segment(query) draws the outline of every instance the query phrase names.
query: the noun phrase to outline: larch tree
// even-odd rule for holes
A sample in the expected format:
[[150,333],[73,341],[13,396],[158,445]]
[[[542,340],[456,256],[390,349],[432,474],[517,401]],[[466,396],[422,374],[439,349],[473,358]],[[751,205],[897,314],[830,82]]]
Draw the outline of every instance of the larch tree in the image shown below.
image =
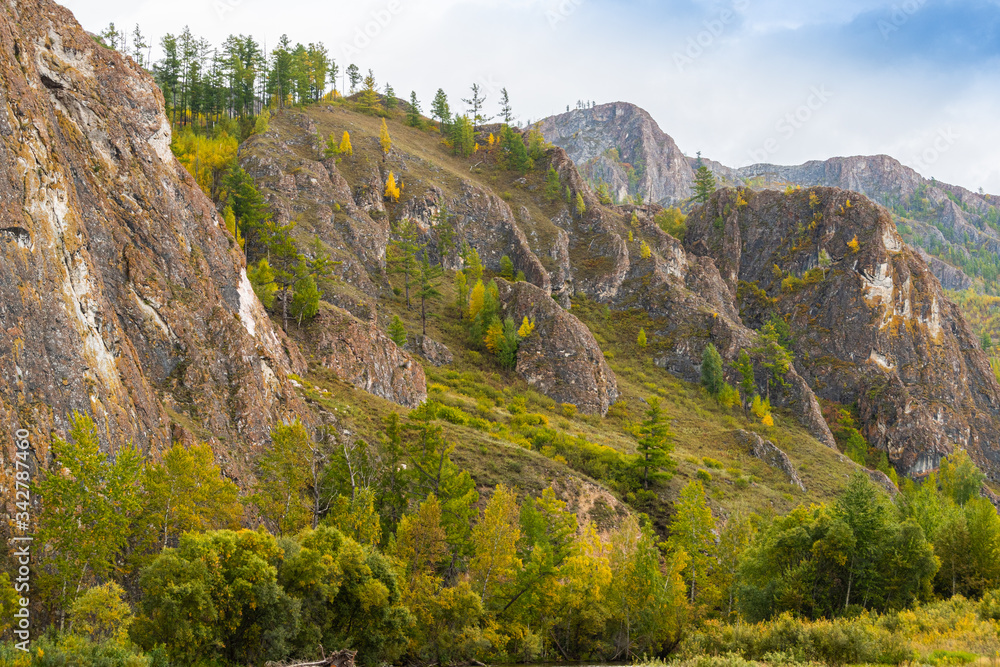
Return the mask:
[[388,246],[386,259],[389,273],[403,276],[407,308],[412,308],[410,300],[410,281],[416,275],[418,268],[418,263],[416,256],[419,249],[416,226],[410,220],[406,219],[399,223],[396,232],[397,239],[393,240]]
[[416,295],[420,300],[421,324],[422,334],[426,336],[426,325],[427,305],[429,301],[440,299],[442,294],[438,288],[438,283],[443,271],[439,265],[431,264],[425,251],[420,267],[419,276],[419,286]]
[[339,146],[339,150],[340,154],[347,156],[353,156],[353,149],[351,143],[350,136],[348,131],[344,131],[341,142]]
[[359,68],[354,64],[350,64],[347,69],[346,72],[350,85],[350,93],[353,94],[362,80]]
[[471,116],[471,119],[474,131],[478,131],[479,126],[492,118],[483,114],[483,106],[487,96],[480,87],[478,83],[474,83],[471,88],[471,96],[467,99],[463,98],[462,101],[468,105]]
[[675,464],[669,456],[673,449],[673,434],[670,429],[666,416],[661,407],[659,398],[651,397],[648,402],[649,408],[646,412],[646,418],[635,432],[638,438],[636,448],[638,456],[635,465],[641,472],[643,488],[648,490],[651,482],[669,478],[669,471]]
[[521,568],[521,561],[517,554],[517,544],[521,534],[519,518],[520,512],[516,494],[503,484],[497,486],[480,519],[472,531],[472,560],[470,564],[470,573],[486,608],[498,590],[514,581]]
[[381,124],[379,138],[380,145],[383,152],[383,162],[385,160],[391,150],[392,142],[385,119],[383,117]]
[[671,534],[667,541],[668,550],[676,553],[682,551],[688,555],[688,565],[684,573],[689,587],[689,599],[692,604],[700,597],[704,601],[709,602],[711,597],[709,579],[716,553],[715,530],[716,525],[706,499],[702,483],[697,480],[692,480],[683,488],[675,505],[676,513],[670,528]]

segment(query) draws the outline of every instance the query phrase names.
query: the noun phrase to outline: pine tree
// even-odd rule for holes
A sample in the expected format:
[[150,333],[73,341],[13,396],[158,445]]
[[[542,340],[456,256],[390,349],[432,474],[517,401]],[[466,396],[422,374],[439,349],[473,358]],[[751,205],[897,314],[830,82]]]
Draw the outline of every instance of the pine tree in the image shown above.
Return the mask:
[[340,151],[333,134],[331,132],[326,141],[326,146],[324,152],[324,158],[329,159],[335,157]]
[[363,82],[363,87],[360,93],[358,102],[360,110],[366,113],[374,114],[377,110],[379,100],[378,99],[377,85],[372,70],[370,68]]
[[438,119],[443,132],[450,125],[452,117],[447,97],[443,89],[438,89],[432,102],[431,110],[432,118]]
[[636,448],[638,457],[634,465],[643,472],[641,476],[644,489],[648,490],[651,482],[669,478],[670,474],[664,470],[671,468],[675,465],[669,456],[673,449],[673,435],[670,430],[666,417],[661,407],[659,398],[651,397],[648,402],[650,406],[646,413],[646,418],[637,431],[638,440]]
[[362,80],[359,68],[354,64],[350,64],[346,71],[350,84],[350,93],[353,94]]
[[514,275],[514,267],[512,261],[507,255],[502,255],[500,262],[500,271],[499,276],[507,280],[512,280]]
[[533,167],[533,162],[528,153],[520,134],[505,124],[501,129],[500,142],[501,161],[505,168],[525,174]]
[[746,350],[741,350],[734,365],[741,378],[740,387],[742,394],[743,405],[746,406],[752,399],[756,392],[755,376],[753,363]]
[[467,117],[463,115],[455,118],[453,123],[449,126],[450,139],[455,153],[464,157],[468,157],[474,153],[476,144],[474,129],[472,124]]
[[647,345],[647,336],[644,328],[640,328],[640,330],[637,339],[637,344],[640,348],[644,349]]
[[471,115],[471,119],[474,131],[478,131],[479,126],[483,123],[489,121],[492,117],[485,116],[482,112],[486,96],[479,87],[478,83],[474,83],[471,88],[472,94],[470,98],[461,100],[470,106]]
[[393,87],[388,83],[386,83],[385,90],[384,105],[386,110],[391,114],[397,110],[398,102]]
[[713,344],[710,343],[705,349],[702,356],[701,375],[702,383],[713,397],[718,397],[722,389],[725,382],[722,365],[722,360],[721,356]]
[[510,125],[514,119],[507,89],[504,87],[501,91],[500,107],[502,122],[506,125]]
[[420,128],[423,126],[423,122],[421,118],[421,108],[415,91],[411,91],[410,100],[407,109],[406,124],[412,127]]
[[694,188],[695,190],[694,201],[698,202],[703,204],[707,202],[716,189],[716,181],[714,176],[707,166],[702,165],[696,170]]
[[398,315],[394,315],[387,331],[389,337],[395,344],[401,348],[407,343],[407,334],[405,326],[403,322]]
[[469,279],[469,282],[473,284],[481,280],[484,270],[478,251],[474,248],[468,248],[464,254],[464,260],[466,268],[465,272]]
[[383,118],[381,123],[379,139],[381,147],[383,151],[383,160],[384,162],[391,149],[392,143],[385,119]]
[[546,175],[545,197],[551,201],[559,200],[561,193],[561,185],[558,173],[554,168],[550,167]]
[[290,311],[292,316],[296,318],[299,326],[301,326],[303,319],[310,320],[318,313],[320,300],[323,292],[318,288],[314,276],[306,274],[294,285]]

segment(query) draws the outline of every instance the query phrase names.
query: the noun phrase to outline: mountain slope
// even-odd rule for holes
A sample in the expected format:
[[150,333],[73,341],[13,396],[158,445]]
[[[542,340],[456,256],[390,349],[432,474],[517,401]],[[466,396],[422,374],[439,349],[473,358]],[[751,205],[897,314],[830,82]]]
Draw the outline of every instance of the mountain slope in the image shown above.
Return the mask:
[[266,440],[274,420],[300,405],[285,376],[303,362],[275,329],[249,286],[240,252],[208,200],[170,153],[171,130],[156,83],[130,60],[95,43],[64,8],[41,0],[5,4],[0,15],[0,216],[4,226],[0,238],[0,377],[0,420],[11,426],[0,437],[9,448],[16,427],[28,428],[43,462],[50,431],[64,431],[71,410],[91,413],[112,450],[130,441],[147,452],[162,447],[186,428],[228,443],[218,451],[235,475],[246,473],[246,452]]

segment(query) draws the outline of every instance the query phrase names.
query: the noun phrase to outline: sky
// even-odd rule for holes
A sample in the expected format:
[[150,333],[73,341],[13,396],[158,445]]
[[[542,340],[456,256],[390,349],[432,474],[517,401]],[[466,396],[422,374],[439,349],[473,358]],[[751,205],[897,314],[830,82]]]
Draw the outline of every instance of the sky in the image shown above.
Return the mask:
[[487,112],[496,112],[500,89],[506,87],[519,121],[534,121],[576,105],[579,100],[632,102],[646,109],[687,155],[697,152],[735,168],[762,161],[788,165],[837,156],[889,154],[929,178],[1000,195],[1000,0],[665,0],[282,0],[63,0],[87,29],[97,33],[110,22],[131,29],[136,23],[156,43],[165,32],[179,32],[188,24],[194,33],[218,45],[230,34],[250,34],[271,46],[285,33],[293,43],[323,42],[342,70],[349,62],[373,71],[380,85],[388,81],[401,96],[415,90],[426,110],[437,88],[446,90],[455,111],[475,81],[488,93]]

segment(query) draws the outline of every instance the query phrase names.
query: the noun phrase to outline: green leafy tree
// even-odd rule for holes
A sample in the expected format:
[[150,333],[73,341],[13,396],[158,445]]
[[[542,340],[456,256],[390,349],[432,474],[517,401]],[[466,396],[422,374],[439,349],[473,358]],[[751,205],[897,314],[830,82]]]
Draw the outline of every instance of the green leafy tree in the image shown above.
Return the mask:
[[582,217],[586,211],[586,205],[581,193],[578,192],[576,195],[575,209],[578,216]]
[[250,501],[258,510],[262,519],[272,532],[279,535],[293,534],[307,525],[311,518],[311,509],[307,494],[310,480],[310,461],[312,453],[309,433],[297,419],[294,423],[277,425],[272,432],[272,445],[257,462],[258,488],[250,497]]
[[500,138],[500,159],[505,168],[523,174],[531,170],[533,166],[533,161],[529,156],[521,135],[507,125],[501,127]]
[[125,592],[116,582],[110,582],[90,588],[74,601],[69,612],[73,633],[86,637],[95,643],[110,640],[123,644],[128,640],[128,630],[134,619],[133,611],[125,599]]
[[468,157],[472,155],[475,149],[475,133],[473,125],[467,116],[462,115],[454,118],[448,129],[450,140],[455,154],[464,157]]
[[311,320],[319,312],[319,303],[322,295],[312,274],[307,273],[295,283],[290,308],[291,315],[296,318],[300,327],[303,320]]
[[494,597],[505,587],[513,583],[522,564],[517,552],[517,544],[521,536],[519,519],[520,511],[516,495],[511,489],[501,484],[496,487],[479,520],[471,532],[472,554],[469,570],[484,606],[488,608]]
[[500,262],[500,271],[499,276],[507,280],[512,280],[514,275],[514,268],[513,263],[507,255],[502,255]]
[[240,235],[245,240],[244,247],[248,261],[255,261],[266,254],[268,234],[267,223],[270,218],[270,210],[263,196],[250,175],[234,162],[224,177],[224,200],[233,212]]
[[641,474],[643,488],[648,490],[651,482],[668,479],[675,464],[669,455],[673,450],[673,436],[666,416],[657,397],[653,397],[648,400],[649,408],[646,412],[646,418],[635,432],[638,437],[636,448],[638,456],[635,465]]
[[682,490],[675,506],[676,513],[670,528],[670,536],[667,541],[668,549],[675,553],[685,552],[689,560],[684,575],[688,585],[689,599],[693,605],[697,599],[707,604],[714,602],[715,592],[710,577],[716,553],[716,545],[714,533],[716,526],[715,521],[708,506],[702,483],[697,480],[691,480]]
[[642,349],[646,348],[648,343],[646,332],[645,332],[644,328],[640,328],[640,330],[637,339],[637,345]]
[[725,381],[723,370],[723,365],[721,356],[713,344],[710,343],[703,351],[701,369],[701,381],[708,391],[713,397],[718,397],[722,391]]
[[269,309],[273,308],[276,293],[278,288],[275,282],[275,276],[266,259],[261,259],[256,266],[250,265],[248,272],[248,278],[255,293],[265,308]]
[[562,193],[561,185],[558,173],[554,168],[550,167],[547,172],[546,177],[545,192],[545,197],[551,201],[555,201],[559,199]]
[[752,397],[756,394],[756,390],[755,373],[753,363],[747,351],[741,349],[734,366],[740,377],[739,387],[742,395],[742,401],[744,408],[752,401]]
[[35,490],[43,505],[37,537],[42,565],[39,572],[39,583],[59,613],[61,627],[69,605],[91,580],[104,581],[116,575],[121,556],[129,540],[132,523],[140,509],[141,453],[131,445],[118,449],[113,459],[101,451],[96,427],[90,417],[75,412],[70,420],[70,431],[68,441],[54,435],[52,443],[53,468],[42,476]]

